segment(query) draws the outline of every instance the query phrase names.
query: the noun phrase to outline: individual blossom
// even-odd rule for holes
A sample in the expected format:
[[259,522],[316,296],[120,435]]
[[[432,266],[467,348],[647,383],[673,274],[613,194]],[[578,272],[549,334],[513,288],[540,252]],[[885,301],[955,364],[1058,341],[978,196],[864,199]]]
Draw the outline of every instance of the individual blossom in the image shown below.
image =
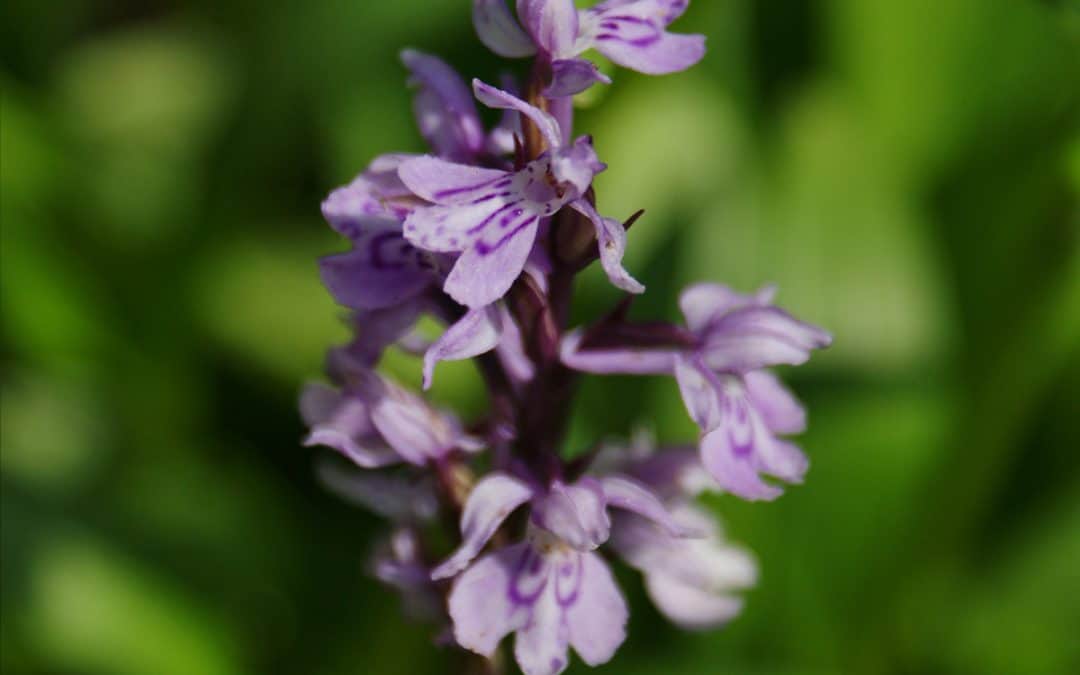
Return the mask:
[[700,534],[693,538],[671,536],[669,531],[633,513],[618,513],[613,516],[610,545],[617,555],[643,574],[647,593],[655,606],[672,622],[685,629],[700,630],[715,628],[727,623],[741,611],[744,602],[738,593],[756,584],[757,566],[749,552],[726,541],[715,516],[694,502],[694,498],[710,487],[703,479],[704,470],[694,449],[680,447],[655,449],[650,440],[635,442],[632,447],[608,446],[602,450],[593,468],[617,468],[648,486],[663,502],[674,521]]
[[[491,657],[504,636],[515,632],[514,654],[525,675],[555,675],[567,668],[569,647],[573,647],[585,662],[594,666],[608,661],[624,639],[628,609],[608,567],[594,550],[608,540],[611,529],[610,507],[635,513],[657,523],[676,537],[691,534],[672,519],[658,499],[641,484],[627,477],[586,478],[569,485],[556,480],[544,489],[505,474],[493,473],[476,485],[467,501],[461,518],[462,543],[459,549],[433,572],[434,579],[445,578],[464,572],[456,579],[449,597],[449,610],[457,643],[470,650]],[[526,540],[497,550],[472,562],[510,514],[525,503],[531,505]]]
[[[474,80],[475,96],[490,107],[514,110],[529,118],[540,130],[549,149],[516,172],[452,163],[429,155],[403,162],[399,169],[399,177],[412,192],[432,205],[416,209],[405,219],[404,236],[417,248],[438,253],[459,253],[442,289],[458,303],[477,310],[501,299],[521,273],[532,252],[542,222],[569,204],[589,212],[593,207],[583,198],[596,173],[604,169],[587,136],[580,137],[571,144],[563,144],[561,127],[550,115],[502,90]],[[600,248],[601,258],[606,260],[605,269],[615,270],[612,281],[636,293],[642,289],[621,269],[624,239]],[[601,218],[596,235],[606,241],[613,241]]]
[[588,336],[580,331],[567,335],[562,346],[562,359],[568,366],[591,373],[674,374],[689,413],[701,430],[700,455],[705,468],[723,489],[749,500],[771,500],[783,493],[781,488],[763,481],[761,473],[792,483],[800,483],[809,465],[800,448],[778,436],[799,433],[806,427],[803,408],[773,374],[763,369],[779,365],[799,365],[807,361],[812,350],[829,346],[832,337],[822,329],[800,321],[773,305],[775,289],[769,286],[751,295],[739,294],[720,284],[698,284],[683,291],[679,302],[686,321],[686,329],[676,329],[680,345],[659,347],[612,345],[590,348]]
[[482,449],[483,441],[466,433],[455,416],[435,409],[419,397],[371,371],[360,370],[338,379],[340,389],[320,384],[309,384],[302,393],[300,403],[301,415],[311,429],[303,444],[310,446],[326,446],[337,451],[361,468],[370,469],[405,463],[420,467],[439,463],[455,452],[471,453]]
[[646,74],[659,75],[685,70],[700,61],[705,52],[705,36],[675,34],[667,31],[667,27],[685,12],[690,0],[608,0],[586,10],[578,10],[573,0],[517,0],[518,24],[503,0],[474,0],[474,23],[481,41],[498,54],[511,58],[536,54],[550,66],[551,78],[544,95],[555,98],[570,96],[585,90],[597,82],[611,83],[594,64],[579,56],[590,49],[595,49],[618,65]]

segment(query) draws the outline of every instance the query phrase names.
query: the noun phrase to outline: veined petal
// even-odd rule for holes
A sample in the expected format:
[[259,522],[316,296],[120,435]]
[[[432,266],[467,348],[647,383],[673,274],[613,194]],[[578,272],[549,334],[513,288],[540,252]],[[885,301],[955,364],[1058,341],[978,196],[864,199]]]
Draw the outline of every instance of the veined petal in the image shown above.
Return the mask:
[[398,174],[402,182],[416,195],[432,203],[445,205],[466,204],[499,190],[494,186],[505,179],[507,187],[510,183],[510,174],[501,170],[489,169],[451,162],[430,156],[421,156],[403,162],[398,169]]
[[564,365],[579,371],[600,374],[669,374],[673,372],[679,354],[676,350],[653,349],[603,349],[585,350],[579,349],[583,334],[579,329],[565,335],[560,345],[560,358]]
[[425,353],[423,363],[423,389],[429,389],[433,379],[434,369],[438,362],[468,359],[487,352],[495,348],[499,341],[502,329],[501,318],[497,309],[491,306],[469,311],[458,321],[449,327],[439,339]]
[[473,203],[462,205],[437,205],[420,208],[409,215],[404,224],[404,237],[417,248],[437,252],[458,252],[466,250],[487,233],[507,233],[509,225],[514,225],[527,211],[532,212],[519,196],[509,190],[503,190],[481,198]]
[[449,558],[432,572],[432,578],[437,580],[454,576],[464,569],[480,551],[510,513],[532,497],[534,491],[528,485],[508,475],[495,473],[481,480],[473,489],[465,505],[461,520],[462,544]]
[[487,106],[496,109],[505,109],[514,110],[529,118],[537,127],[547,142],[550,148],[555,149],[563,145],[562,132],[557,121],[549,114],[533,106],[508,92],[485,83],[475,78],[473,84],[474,93],[477,99]]
[[523,543],[503,548],[480,558],[455,581],[448,599],[449,614],[453,622],[454,634],[457,643],[476,653],[489,657],[493,656],[499,643],[506,635],[523,627],[528,620],[530,605],[521,603],[514,598],[511,589],[515,571],[527,552],[528,544]]
[[517,0],[517,10],[520,20],[541,50],[556,59],[573,56],[579,28],[578,13],[573,0]]
[[596,83],[611,84],[611,79],[599,71],[596,65],[586,59],[565,59],[556,61],[552,65],[552,72],[551,83],[543,92],[547,98],[559,98],[573,96],[586,90]]
[[514,650],[515,658],[524,675],[557,675],[565,670],[568,664],[569,636],[563,621],[563,612],[556,598],[556,591],[553,583],[548,583],[533,605],[531,613],[526,624],[516,632]]
[[473,22],[480,41],[498,55],[508,58],[521,58],[533,55],[536,51],[536,47],[528,34],[522,29],[513,16],[504,0],[474,0],[473,13]]
[[760,415],[767,428],[775,434],[795,434],[803,432],[806,427],[806,414],[804,408],[789,390],[784,386],[775,374],[765,371],[753,371],[743,375],[748,395],[754,407]]
[[800,365],[807,361],[812,350],[827,347],[831,342],[831,336],[820,328],[798,320],[777,307],[750,306],[731,311],[712,323],[706,331],[702,353],[703,361],[714,370],[744,372],[781,364]]
[[600,556],[594,553],[580,554],[582,566],[580,589],[574,603],[566,609],[566,618],[570,643],[586,664],[595,666],[608,662],[625,639],[628,607],[607,565]]
[[569,205],[587,217],[595,226],[601,264],[612,284],[628,293],[639,294],[645,292],[645,287],[632,277],[622,265],[627,242],[627,232],[621,223],[613,219],[601,217],[594,207],[586,199],[578,199]]
[[674,537],[701,536],[700,532],[693,528],[683,525],[676,521],[656,495],[644,485],[626,476],[608,476],[601,479],[601,483],[605,500],[607,505],[635,513],[653,522]]
[[537,236],[539,217],[524,205],[508,212],[488,227],[481,237],[459,257],[447,278],[443,290],[460,304],[472,308],[484,307],[502,298],[521,274]]
[[618,64],[642,73],[658,75],[681,71],[699,62],[705,53],[705,38],[701,35],[683,35],[666,32],[666,26],[686,9],[678,3],[652,0],[639,0],[635,2],[606,3],[583,13],[582,37],[578,41],[577,47],[579,51],[591,46]]
[[413,247],[402,235],[400,222],[372,221],[369,226],[355,234],[352,252],[323,257],[319,262],[321,276],[324,284],[338,303],[356,309],[369,310],[390,307],[417,295],[434,282],[435,265],[426,254]]
[[402,61],[411,73],[411,83],[420,87],[413,105],[419,129],[421,133],[438,155],[456,160],[467,161],[483,149],[485,134],[469,89],[458,73],[442,60],[415,50],[404,50],[401,54]]

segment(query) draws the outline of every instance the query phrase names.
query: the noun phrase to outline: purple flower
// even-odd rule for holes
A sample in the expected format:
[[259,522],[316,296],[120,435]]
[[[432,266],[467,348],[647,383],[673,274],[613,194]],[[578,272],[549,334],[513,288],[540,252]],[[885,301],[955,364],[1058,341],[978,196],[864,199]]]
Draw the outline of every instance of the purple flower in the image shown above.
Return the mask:
[[761,473],[792,483],[801,482],[809,463],[796,445],[776,436],[803,432],[806,418],[800,405],[773,375],[761,369],[777,365],[799,365],[808,360],[811,350],[829,346],[832,337],[820,328],[797,320],[772,304],[775,289],[767,287],[748,297],[719,284],[699,284],[684,290],[679,302],[686,320],[690,347],[680,348],[582,347],[583,333],[568,334],[561,348],[564,363],[579,370],[597,373],[674,374],[689,413],[702,430],[701,459],[707,471],[724,489],[749,500],[771,500],[782,494],[782,489],[761,480]]
[[598,71],[594,64],[578,57],[589,49],[595,49],[618,65],[647,74],[659,75],[685,70],[700,61],[705,51],[704,36],[669,33],[666,27],[686,11],[690,0],[608,0],[588,9],[579,11],[572,0],[517,0],[517,13],[524,31],[514,21],[503,0],[476,0],[474,4],[474,23],[481,40],[496,53],[512,58],[530,55],[538,51],[551,66],[551,82],[544,94],[550,97],[565,97],[581,92],[598,82],[610,83],[610,79]]
[[[417,248],[440,253],[461,253],[447,277],[443,290],[459,303],[475,310],[500,300],[521,273],[533,249],[542,219],[549,218],[567,204],[589,211],[593,208],[582,198],[595,174],[606,167],[599,161],[587,136],[565,146],[558,123],[550,115],[499,89],[474,80],[474,90],[478,98],[490,107],[515,110],[530,118],[541,131],[550,149],[515,172],[456,164],[428,156],[407,160],[399,168],[399,176],[411,191],[433,205],[414,210],[405,220],[404,235]],[[601,247],[601,254],[606,258],[605,269],[614,270],[612,282],[640,292],[640,285],[633,285],[619,263],[622,247],[617,243]],[[602,219],[597,218],[598,239],[610,242],[614,236]]]
[[656,450],[651,438],[635,440],[631,447],[604,446],[593,464],[593,470],[618,470],[634,477],[660,497],[674,520],[702,535],[694,538],[676,537],[648,520],[631,513],[616,513],[613,518],[610,543],[613,550],[626,562],[643,573],[647,592],[659,610],[680,627],[691,629],[713,628],[728,622],[740,612],[743,603],[736,593],[754,585],[757,575],[756,563],[748,552],[726,542],[713,514],[693,503],[692,499],[708,487],[702,476],[706,473],[693,449],[679,447]]
[[439,281],[439,272],[443,263],[437,255],[415,248],[402,235],[402,222],[419,202],[397,177],[398,166],[410,156],[404,155],[387,155],[376,159],[369,167],[348,185],[334,190],[322,204],[323,215],[334,229],[352,240],[352,251],[323,257],[319,263],[323,282],[338,303],[355,309],[370,310],[392,307],[421,295]]
[[[586,478],[570,485],[556,481],[545,490],[498,472],[477,483],[465,506],[461,523],[463,541],[461,547],[432,573],[435,579],[446,578],[465,570],[456,580],[448,600],[457,643],[479,654],[491,656],[504,636],[515,632],[515,656],[525,675],[554,675],[566,669],[568,648],[572,646],[587,664],[596,665],[608,661],[625,638],[626,604],[605,562],[593,551],[610,537],[611,525],[608,506],[632,512],[659,524],[674,536],[685,536],[690,533],[672,519],[655,495],[639,483],[626,477]],[[511,512],[528,502],[532,506],[526,540],[484,556],[469,565]]]
[[448,413],[435,410],[420,398],[372,372],[357,372],[345,381],[340,390],[318,384],[308,384],[302,393],[300,403],[302,417],[311,429],[305,441],[306,446],[322,445],[336,450],[362,468],[377,468],[405,462],[416,466],[424,466],[441,460],[456,451],[476,452],[484,446],[480,440],[466,434],[457,419]]

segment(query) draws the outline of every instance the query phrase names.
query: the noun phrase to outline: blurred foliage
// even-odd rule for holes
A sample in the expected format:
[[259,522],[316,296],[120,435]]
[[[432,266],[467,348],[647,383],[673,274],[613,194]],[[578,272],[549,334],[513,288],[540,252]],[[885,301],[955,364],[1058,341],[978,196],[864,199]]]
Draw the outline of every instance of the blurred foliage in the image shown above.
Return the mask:
[[[677,29],[708,33],[711,53],[697,70],[659,80],[613,70],[616,84],[585,99],[579,120],[611,167],[598,181],[601,210],[616,217],[649,210],[632,234],[628,266],[651,287],[634,312],[671,317],[680,285],[704,277],[746,288],[776,280],[785,306],[836,331],[836,347],[789,376],[812,413],[804,444],[814,464],[807,483],[769,506],[712,498],[732,537],[755,549],[764,572],[743,616],[724,631],[691,636],[670,628],[645,601],[634,574],[623,574],[634,608],[628,642],[604,672],[767,675],[834,673],[1059,675],[1080,672],[1080,35],[1080,6],[1067,0],[696,0]],[[492,79],[504,66],[474,41],[467,0],[207,2],[7,0],[0,9],[0,254],[2,445],[0,456],[0,668],[5,673],[454,673],[455,657],[430,643],[431,629],[402,621],[395,597],[364,575],[375,520],[329,497],[316,483],[293,403],[301,380],[318,376],[323,349],[347,334],[317,278],[313,258],[343,245],[320,221],[318,202],[381,151],[421,149],[396,52],[407,44],[441,54],[468,74]],[[590,379],[574,414],[568,453],[645,424],[666,440],[687,440],[694,431],[669,380]],[[441,373],[437,397],[475,416],[484,403],[475,374],[464,364]],[[616,295],[592,272],[582,284],[577,316],[602,310]],[[389,369],[415,381],[416,364],[395,354]]]

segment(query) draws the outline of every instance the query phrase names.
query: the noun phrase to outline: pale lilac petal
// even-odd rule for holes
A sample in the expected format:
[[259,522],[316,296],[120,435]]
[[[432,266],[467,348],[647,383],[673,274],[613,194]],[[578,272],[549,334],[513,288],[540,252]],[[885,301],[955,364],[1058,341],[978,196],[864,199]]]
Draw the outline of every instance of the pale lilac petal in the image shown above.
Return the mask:
[[475,97],[490,108],[514,110],[529,118],[537,127],[547,142],[550,148],[558,148],[562,146],[563,142],[562,132],[557,121],[549,114],[533,106],[510,93],[487,84],[477,79],[473,79],[473,86]]
[[430,202],[438,204],[466,204],[491,192],[492,185],[511,176],[507,172],[455,163],[429,156],[421,156],[403,162],[398,169],[398,174],[402,182],[416,195]]
[[631,40],[615,39],[608,39],[598,36],[595,46],[597,50],[617,64],[644,74],[661,75],[686,70],[701,61],[705,53],[705,37],[701,35],[687,35],[663,33],[653,41],[640,45]]
[[573,485],[566,485],[556,481],[547,493],[537,499],[532,510],[533,523],[553,534],[560,540],[576,549],[583,551],[593,550],[608,539],[610,531],[610,520],[606,512],[605,496],[601,485],[594,479],[586,478]]
[[397,223],[409,208],[404,205],[412,194],[398,178],[397,171],[400,164],[416,156],[397,153],[378,157],[348,185],[333,190],[321,205],[322,213],[330,225],[338,232],[353,239],[370,224],[384,224],[387,219]]
[[710,324],[706,334],[702,354],[705,363],[714,370],[744,372],[776,365],[801,365],[807,361],[812,350],[827,347],[831,342],[831,336],[820,328],[798,320],[777,307],[745,307],[730,312]]
[[675,358],[674,372],[682,398],[690,416],[704,432],[708,432],[721,423],[719,390],[713,376],[699,364],[683,356]]
[[566,611],[566,620],[571,645],[587,665],[596,666],[608,662],[625,639],[628,616],[627,605],[606,563],[596,553],[580,554],[583,567],[580,588],[575,601]]
[[514,572],[527,552],[528,544],[524,543],[506,547],[479,559],[455,581],[448,599],[449,613],[453,623],[454,635],[458,644],[476,653],[489,657],[493,656],[500,641],[508,634],[524,626],[529,617],[529,605],[518,602],[512,597],[511,588]]
[[569,205],[587,217],[595,226],[601,264],[612,284],[628,293],[639,294],[645,292],[645,287],[632,277],[622,265],[627,243],[627,232],[621,223],[613,219],[602,218],[593,206],[586,199],[579,199]]
[[500,304],[499,312],[502,329],[502,336],[496,348],[501,363],[512,381],[520,383],[526,382],[532,379],[535,373],[535,367],[525,352],[524,341],[520,328],[505,305]]
[[419,398],[408,395],[386,396],[374,404],[371,414],[372,421],[386,442],[406,461],[417,466],[424,466],[430,461],[442,457],[452,449],[453,438],[449,435],[450,427],[444,422]]
[[671,621],[685,630],[705,630],[718,627],[730,621],[741,612],[744,602],[739,596],[711,593],[681,582],[677,579],[659,574],[646,576],[645,585],[650,598],[659,610]]
[[778,434],[795,434],[803,432],[806,427],[806,414],[804,408],[793,395],[774,374],[766,371],[752,371],[744,375],[744,380],[750,400],[769,430]]
[[569,638],[563,615],[563,610],[559,605],[553,585],[549,583],[534,604],[526,625],[516,631],[514,650],[515,658],[524,675],[558,675],[568,666],[568,654]]
[[[752,294],[740,293],[723,284],[711,283],[696,283],[681,291],[679,298],[679,305],[689,329],[696,333],[704,332],[710,324],[729,312],[746,306],[763,306],[771,302],[771,294],[768,301],[762,302],[762,291]],[[771,293],[772,287],[766,287]]]
[[484,148],[485,134],[470,91],[464,81],[453,68],[438,58],[413,50],[404,50],[401,54],[402,61],[411,73],[410,83],[419,87],[414,103],[414,111],[421,134],[438,155],[455,160],[468,161]]
[[537,236],[539,216],[520,207],[508,213],[499,224],[497,229],[489,227],[483,236],[456,261],[444,285],[444,291],[460,304],[472,308],[484,307],[495,302],[504,296],[522,272]]
[[551,83],[544,91],[544,96],[551,98],[559,98],[573,96],[588,89],[596,83],[611,84],[611,79],[599,71],[596,65],[589,61],[582,59],[564,59],[556,61],[552,64],[552,74]]
[[532,497],[534,491],[528,485],[508,475],[495,473],[481,480],[473,489],[465,505],[461,520],[462,544],[449,558],[432,572],[432,578],[437,580],[451,577],[462,571],[483,548],[487,542],[510,513]]
[[694,528],[685,526],[675,520],[661,501],[651,490],[637,481],[625,476],[608,476],[601,479],[601,483],[606,505],[635,513],[651,521],[673,536],[677,537],[700,536],[701,533]]
[[354,338],[349,344],[330,350],[327,357],[327,369],[332,378],[341,381],[359,376],[370,371],[378,361],[385,349],[407,335],[413,328],[427,305],[420,297],[383,308],[359,311],[352,315]]
[[533,55],[537,50],[530,36],[522,29],[513,16],[505,0],[474,0],[473,13],[473,22],[480,41],[495,53],[506,58],[521,58]]
[[755,501],[761,500],[768,501],[774,500],[782,494],[782,489],[767,483],[759,476],[757,464],[752,455],[755,448],[752,432],[745,438],[740,438],[743,431],[728,424],[722,424],[702,437],[700,445],[702,462],[706,469],[723,489],[744,499]]
[[573,0],[517,0],[517,12],[522,23],[542,51],[556,59],[573,56],[579,25],[578,13]]
[[506,233],[505,227],[516,223],[526,211],[519,196],[509,190],[488,193],[484,198],[466,205],[436,205],[417,209],[406,218],[403,229],[405,238],[419,249],[436,252],[458,252],[466,250],[489,231]]
[[576,139],[572,145],[561,148],[551,156],[551,173],[559,183],[572,185],[577,193],[566,197],[564,203],[583,195],[588,189],[592,183],[594,176],[607,168],[605,164],[600,161],[593,147],[591,137],[587,136],[581,136]]
[[331,492],[346,501],[369,510],[395,522],[410,521],[430,521],[438,512],[439,504],[434,487],[430,481],[392,472],[362,471],[347,471],[337,462],[318,462],[317,478]]
[[304,441],[304,446],[324,446],[336,450],[362,468],[376,468],[400,463],[401,459],[394,450],[381,441],[373,432],[374,428],[370,420],[370,409],[364,401],[350,396],[344,396],[341,402],[333,411],[330,417],[313,425],[309,434]]
[[672,374],[679,351],[654,349],[656,350],[609,349],[583,350],[579,347],[584,334],[580,331],[574,331],[565,335],[560,345],[560,358],[564,365],[579,371],[600,374]]
[[431,387],[435,367],[439,362],[469,359],[494,349],[499,343],[502,328],[500,315],[495,307],[485,307],[467,312],[461,319],[449,327],[439,339],[425,353],[423,361],[423,386],[425,390]]
[[321,277],[328,290],[339,304],[356,309],[378,309],[396,305],[420,293],[434,282],[435,264],[428,255],[416,249],[402,237],[401,224],[395,221],[372,222],[355,236],[352,252],[323,257],[319,262]]

